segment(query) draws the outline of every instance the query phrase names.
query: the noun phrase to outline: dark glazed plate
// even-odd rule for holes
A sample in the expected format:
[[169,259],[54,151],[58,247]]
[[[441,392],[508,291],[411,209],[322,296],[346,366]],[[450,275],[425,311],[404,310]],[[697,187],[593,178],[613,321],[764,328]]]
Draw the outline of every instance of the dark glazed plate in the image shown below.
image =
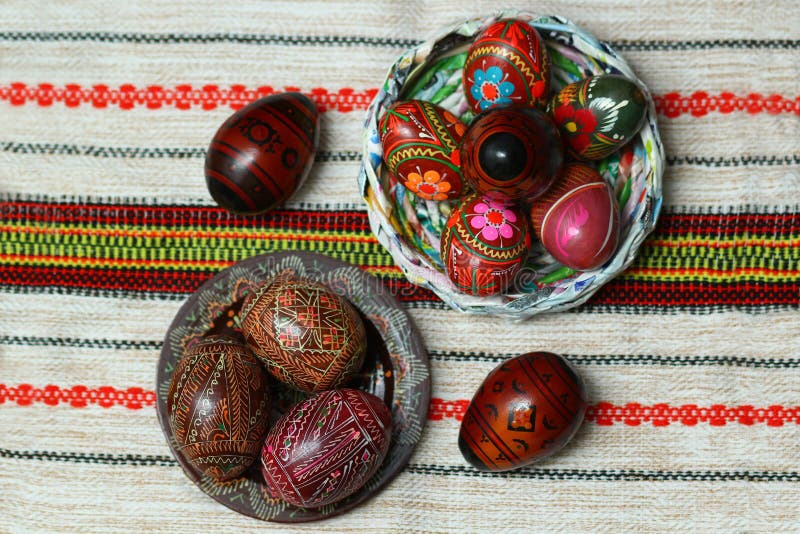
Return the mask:
[[[289,252],[261,255],[238,263],[214,276],[189,297],[177,314],[166,335],[157,370],[157,410],[160,423],[172,453],[187,475],[205,493],[231,509],[251,517],[278,522],[302,522],[322,519],[346,512],[372,496],[403,469],[420,438],[427,416],[430,394],[430,373],[427,354],[418,331],[397,301],[378,279],[351,265],[318,254]],[[302,509],[270,497],[262,477],[258,460],[241,478],[222,483],[202,474],[178,453],[166,412],[166,398],[172,374],[186,347],[205,335],[213,334],[239,335],[237,315],[243,299],[253,287],[279,273],[288,271],[321,282],[349,300],[360,312],[368,333],[368,356],[360,373],[347,387],[357,387],[383,398],[392,411],[394,426],[391,445],[386,458],[379,470],[360,490],[343,501],[318,509]],[[273,383],[273,419],[277,417],[293,403],[302,399],[303,395]]]

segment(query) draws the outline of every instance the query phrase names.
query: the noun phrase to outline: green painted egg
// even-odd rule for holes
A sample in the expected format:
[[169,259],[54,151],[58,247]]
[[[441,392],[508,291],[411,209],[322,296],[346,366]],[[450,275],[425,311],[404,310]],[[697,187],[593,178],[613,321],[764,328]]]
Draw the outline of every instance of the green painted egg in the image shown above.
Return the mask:
[[634,82],[622,76],[614,75],[600,75],[587,78],[566,86],[551,99],[549,111],[558,127],[570,155],[585,160],[600,160],[615,152],[632,139],[644,123],[647,105],[643,92]]

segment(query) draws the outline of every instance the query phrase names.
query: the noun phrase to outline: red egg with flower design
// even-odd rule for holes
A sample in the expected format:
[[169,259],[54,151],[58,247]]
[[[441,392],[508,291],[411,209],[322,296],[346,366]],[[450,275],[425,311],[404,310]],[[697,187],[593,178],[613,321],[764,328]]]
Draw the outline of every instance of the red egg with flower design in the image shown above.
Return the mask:
[[441,201],[460,197],[465,187],[460,167],[458,146],[467,127],[456,117],[445,109],[426,101],[412,100],[398,102],[389,107],[381,118],[379,125],[379,131],[385,162],[390,172],[411,192],[423,199]]
[[477,113],[484,111],[492,107],[516,104],[545,107],[549,96],[551,73],[551,61],[542,40],[537,31],[527,23],[521,20],[509,19],[493,23],[477,36],[469,50],[464,69],[463,84],[466,97],[471,109]]
[[500,293],[509,287],[514,277],[526,260],[531,244],[527,218],[523,210],[504,199],[473,194],[464,198],[461,204],[452,211],[441,238],[441,256],[446,271],[451,280],[460,291],[477,296],[482,296]]
[[550,104],[550,112],[564,140],[570,155],[586,160],[599,160],[615,152],[632,139],[644,123],[647,105],[643,92],[634,82],[622,76],[614,75],[600,75],[587,78],[566,86],[554,96]]
[[589,270],[602,266],[616,250],[619,238],[619,211],[616,199],[610,186],[594,168],[584,164],[574,163],[566,165],[555,186],[543,197],[536,202],[531,210],[531,219],[537,236],[546,250],[562,264],[576,270]]

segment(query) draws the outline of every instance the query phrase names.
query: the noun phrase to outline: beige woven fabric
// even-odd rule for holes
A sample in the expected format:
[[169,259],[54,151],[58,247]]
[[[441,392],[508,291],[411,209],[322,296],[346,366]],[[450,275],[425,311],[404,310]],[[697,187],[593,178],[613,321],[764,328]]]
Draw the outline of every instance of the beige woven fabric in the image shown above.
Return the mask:
[[[28,264],[12,233],[1,239],[0,333],[0,532],[214,531],[427,532],[666,532],[673,531],[800,532],[800,267],[795,260],[800,233],[784,236],[786,260],[776,277],[798,297],[782,305],[679,308],[594,309],[537,318],[521,324],[464,315],[436,307],[408,305],[432,355],[433,397],[445,403],[469,398],[500,356],[542,349],[577,356],[578,368],[588,383],[591,404],[613,404],[783,407],[782,426],[731,421],[723,426],[674,420],[668,425],[587,422],[567,449],[523,477],[469,476],[457,447],[458,421],[451,416],[429,421],[409,468],[365,504],[338,518],[293,527],[256,521],[232,512],[203,494],[176,465],[158,460],[170,455],[153,409],[16,402],[6,391],[19,385],[153,390],[160,342],[182,299],[83,292],[68,284],[58,291],[12,281],[11,266]],[[664,178],[664,210],[787,212],[793,225],[800,208],[800,14],[794,0],[772,2],[587,0],[551,2],[430,1],[118,2],[89,1],[66,3],[7,0],[0,2],[0,96],[13,84],[93,87],[206,85],[366,91],[378,87],[391,61],[410,43],[467,17],[510,7],[566,16],[604,40],[621,43],[624,56],[655,95],[693,92],[778,95],[794,103],[793,112],[739,112],[658,118],[670,163]],[[63,153],[41,145],[203,150],[230,107],[188,109],[80,105],[15,103],[0,97],[0,224],[8,227],[8,199],[71,199],[88,196],[106,202],[210,206],[199,157],[123,158]],[[319,210],[364,209],[355,183],[360,162],[352,158],[317,163],[308,182],[288,205]],[[321,151],[337,154],[360,153],[363,110],[333,110],[323,113]],[[68,239],[51,220],[54,245],[35,254],[56,255]],[[163,33],[197,36],[191,39],[145,41]],[[278,36],[262,42],[236,42],[241,35]],[[623,355],[624,364],[609,364],[608,355]],[[707,363],[674,364],[682,358]]]

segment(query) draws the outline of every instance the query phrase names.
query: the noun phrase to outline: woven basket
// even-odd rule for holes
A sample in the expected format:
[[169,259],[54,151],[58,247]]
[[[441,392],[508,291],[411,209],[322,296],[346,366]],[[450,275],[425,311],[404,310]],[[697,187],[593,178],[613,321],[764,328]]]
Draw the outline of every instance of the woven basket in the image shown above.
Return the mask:
[[[582,304],[604,284],[620,273],[632,263],[642,242],[655,226],[662,202],[662,178],[665,156],[657,128],[652,97],[627,64],[614,50],[564,18],[505,11],[486,18],[476,18],[465,21],[400,56],[390,68],[385,82],[368,109],[364,131],[362,168],[359,177],[360,190],[368,208],[370,225],[379,242],[387,249],[410,282],[432,290],[452,308],[466,312],[500,315],[520,319],[527,318],[539,313],[560,311]],[[397,100],[420,99],[435,103],[454,113],[467,123],[472,119],[462,88],[462,71],[468,48],[475,36],[487,26],[501,18],[519,18],[534,26],[546,43],[553,65],[553,91],[589,75],[606,73],[623,75],[639,83],[648,101],[647,120],[637,136],[620,151],[599,162],[598,169],[617,194],[621,211],[620,243],[614,256],[601,268],[588,271],[573,271],[559,264],[537,243],[507,293],[488,297],[476,297],[459,292],[443,271],[439,250],[441,231],[456,201],[446,202],[425,201],[411,194],[389,175],[383,164],[378,132],[378,122],[385,109]]]

